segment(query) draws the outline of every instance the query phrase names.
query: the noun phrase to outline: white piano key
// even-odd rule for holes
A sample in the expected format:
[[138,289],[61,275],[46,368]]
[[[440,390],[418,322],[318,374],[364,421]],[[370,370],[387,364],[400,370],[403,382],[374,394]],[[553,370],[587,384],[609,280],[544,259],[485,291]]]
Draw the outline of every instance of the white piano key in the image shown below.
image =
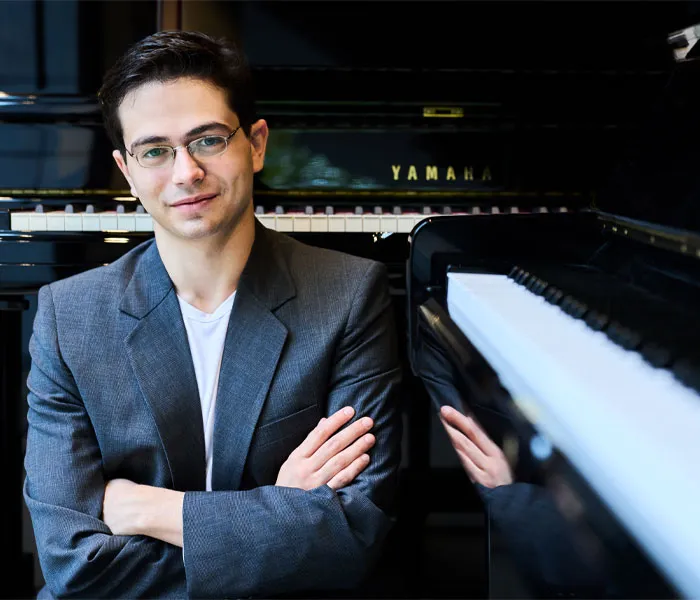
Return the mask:
[[92,213],[85,212],[81,213],[82,218],[82,231],[101,231],[100,222],[100,215],[97,213]]
[[415,216],[408,214],[405,214],[397,216],[397,231],[400,233],[410,233],[415,225]]
[[81,214],[77,213],[66,213],[64,219],[65,231],[83,231],[83,222]]
[[393,233],[398,232],[398,224],[396,215],[382,215],[380,218],[380,232],[389,232]]
[[324,214],[314,214],[311,218],[311,232],[329,232],[329,219],[328,215]]
[[367,214],[362,216],[362,231],[364,232],[375,233],[381,231],[380,226],[380,220],[379,216]]
[[276,222],[275,225],[276,230],[282,232],[294,232],[294,227],[293,216],[286,214],[277,214],[275,217]]
[[29,214],[29,231],[48,231],[47,227],[46,214],[34,212]]
[[11,212],[10,215],[11,226],[11,230],[20,231],[29,231],[30,229],[29,217],[31,213],[23,211],[18,211],[16,212]]
[[293,232],[311,232],[311,219],[309,215],[303,214],[293,214]]
[[345,214],[345,232],[363,232],[363,215]]
[[262,225],[269,229],[275,230],[275,214],[259,214],[255,216],[260,221]]
[[117,229],[124,231],[132,232],[136,231],[136,224],[135,213],[117,213]]
[[65,231],[65,212],[61,211],[55,211],[46,213],[46,227],[47,231]]
[[99,218],[100,230],[103,231],[109,231],[118,230],[118,222],[117,213],[114,211],[107,211],[98,213]]
[[346,225],[345,216],[341,214],[333,214],[328,216],[328,232],[344,233]]
[[700,462],[700,396],[676,380],[669,371],[651,367],[635,351],[627,351],[610,341],[604,333],[589,329],[582,320],[576,319],[506,277],[498,275],[448,274],[448,310],[454,321],[490,363],[518,406],[531,418],[540,432],[555,445],[584,477],[660,567],[690,598],[700,595],[700,521],[697,517],[700,488],[697,466]]
[[135,213],[134,217],[135,219],[135,231],[140,232],[153,232],[153,224],[151,215],[147,213]]
[[424,214],[416,214],[418,215],[414,215],[414,227],[416,226],[428,217],[430,215]]

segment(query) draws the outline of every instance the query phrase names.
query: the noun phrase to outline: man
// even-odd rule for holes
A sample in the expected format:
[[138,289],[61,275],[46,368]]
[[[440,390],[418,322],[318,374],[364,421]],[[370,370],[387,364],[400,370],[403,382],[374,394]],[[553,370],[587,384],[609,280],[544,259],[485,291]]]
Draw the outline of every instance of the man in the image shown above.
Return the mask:
[[390,508],[399,464],[400,417],[394,397],[401,377],[385,269],[378,263],[308,246],[262,227],[253,217],[253,174],[262,170],[268,133],[266,121],[255,119],[248,72],[236,48],[194,32],[162,32],[139,42],[107,73],[100,95],[106,126],[115,147],[114,158],[136,196],[153,218],[155,236],[114,263],[42,288],[32,337],[25,492],[46,584],[40,595],[95,597],[247,597],[351,587],[361,581],[376,558],[391,521]]

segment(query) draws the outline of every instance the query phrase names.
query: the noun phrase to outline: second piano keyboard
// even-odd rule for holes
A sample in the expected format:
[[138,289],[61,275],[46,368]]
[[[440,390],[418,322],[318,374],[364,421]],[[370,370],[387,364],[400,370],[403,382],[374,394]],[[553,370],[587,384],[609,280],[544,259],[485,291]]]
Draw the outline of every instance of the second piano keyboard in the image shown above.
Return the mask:
[[[327,207],[322,212],[309,207],[302,211],[291,211],[278,208],[272,213],[259,205],[256,209],[256,217],[267,228],[283,232],[384,233],[410,233],[417,224],[426,219],[446,215],[478,215],[482,212],[479,206],[453,212],[449,209],[435,211],[425,206],[419,211],[383,210],[378,207],[371,211],[358,208],[353,211],[341,211]],[[92,205],[81,211],[76,211],[70,205],[64,210],[44,210],[42,206],[32,211],[23,210],[10,212],[10,229],[14,231],[92,231],[115,232],[145,232],[154,231],[151,217],[140,205],[130,211],[120,205],[116,210],[96,211]],[[486,210],[487,214],[518,213],[519,209],[513,206],[502,208],[491,206]],[[565,207],[552,209],[557,212],[567,212]],[[536,212],[547,212],[547,208],[539,207]]]

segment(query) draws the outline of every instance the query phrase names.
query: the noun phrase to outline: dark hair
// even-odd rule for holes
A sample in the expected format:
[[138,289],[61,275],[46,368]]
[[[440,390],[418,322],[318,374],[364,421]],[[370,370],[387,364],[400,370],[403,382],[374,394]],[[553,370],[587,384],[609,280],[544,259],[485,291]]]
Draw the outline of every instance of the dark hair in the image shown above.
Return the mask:
[[255,119],[255,105],[250,72],[245,56],[236,44],[226,39],[216,39],[200,32],[186,31],[163,31],[151,35],[131,46],[106,73],[98,96],[107,133],[114,146],[124,154],[125,148],[122,128],[118,114],[118,109],[125,96],[137,87],[153,81],[166,82],[182,77],[191,77],[207,81],[226,91],[230,108],[237,115],[242,128],[246,135],[250,135],[250,128]]

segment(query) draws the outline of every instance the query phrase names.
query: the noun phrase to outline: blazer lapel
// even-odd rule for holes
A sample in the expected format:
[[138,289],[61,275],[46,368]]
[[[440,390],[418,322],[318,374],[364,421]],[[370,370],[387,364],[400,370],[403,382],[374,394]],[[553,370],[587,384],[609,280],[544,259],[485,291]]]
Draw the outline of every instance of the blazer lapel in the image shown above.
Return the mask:
[[271,234],[256,221],[256,233],[254,245],[240,281],[228,327],[218,386],[215,414],[212,485],[212,490],[237,490],[240,484],[252,437],[287,338],[287,329],[274,315],[273,311],[295,295],[294,285],[285,262]]
[[126,339],[126,350],[140,388],[153,414],[169,464],[174,488],[181,491],[205,490],[205,449],[201,407],[195,374],[183,321],[175,290],[153,242],[138,264],[122,301],[121,310],[140,320]]

